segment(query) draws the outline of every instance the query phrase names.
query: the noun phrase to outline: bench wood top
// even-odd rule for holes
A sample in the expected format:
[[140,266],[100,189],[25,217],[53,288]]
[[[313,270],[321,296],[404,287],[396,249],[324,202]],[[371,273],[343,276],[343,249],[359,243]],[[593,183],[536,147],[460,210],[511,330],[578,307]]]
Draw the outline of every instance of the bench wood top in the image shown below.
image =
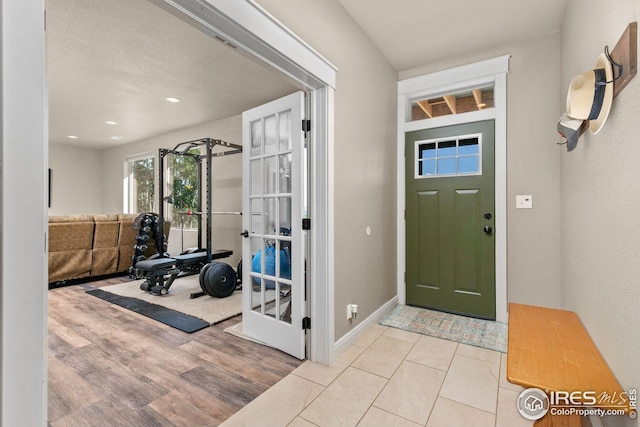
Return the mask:
[[[511,303],[509,307],[507,372],[508,381],[526,388],[535,387],[547,392],[554,391],[595,391],[599,395],[604,392],[619,398],[623,390],[576,314],[570,311]],[[602,408],[628,408],[624,406],[598,404]]]

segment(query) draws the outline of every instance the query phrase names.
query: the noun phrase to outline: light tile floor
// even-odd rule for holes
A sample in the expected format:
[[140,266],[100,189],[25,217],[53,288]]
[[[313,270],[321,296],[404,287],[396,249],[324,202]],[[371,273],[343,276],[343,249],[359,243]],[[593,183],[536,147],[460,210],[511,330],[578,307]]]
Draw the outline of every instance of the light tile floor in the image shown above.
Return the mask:
[[517,413],[516,400],[522,388],[506,382],[506,354],[378,325],[367,330],[358,342],[346,351],[330,366],[307,361],[278,383],[221,425],[225,427],[249,426],[328,427],[461,427],[516,427],[533,425]]

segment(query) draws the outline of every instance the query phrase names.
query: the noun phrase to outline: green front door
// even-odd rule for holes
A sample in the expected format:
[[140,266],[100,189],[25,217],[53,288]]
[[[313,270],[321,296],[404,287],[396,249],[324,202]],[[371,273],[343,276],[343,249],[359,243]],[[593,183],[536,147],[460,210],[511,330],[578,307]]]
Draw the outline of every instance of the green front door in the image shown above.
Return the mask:
[[406,134],[405,151],[406,167],[406,304],[483,318],[495,319],[494,166],[494,121],[486,121],[411,132]]

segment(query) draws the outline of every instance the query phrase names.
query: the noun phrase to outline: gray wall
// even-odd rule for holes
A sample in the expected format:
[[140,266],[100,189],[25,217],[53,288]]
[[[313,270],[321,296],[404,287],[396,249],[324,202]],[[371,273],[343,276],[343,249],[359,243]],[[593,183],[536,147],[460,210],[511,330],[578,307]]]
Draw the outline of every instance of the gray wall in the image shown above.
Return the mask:
[[49,215],[83,214],[104,213],[102,207],[102,151],[93,149],[87,149],[78,144],[71,145],[51,144],[49,148],[49,167],[52,171],[51,188],[51,206],[48,211]]
[[[640,220],[640,184],[638,178],[640,159],[640,79],[637,75],[614,101],[608,120],[596,136],[588,132],[582,136],[575,151],[561,154],[562,170],[562,301],[565,308],[576,311],[623,388],[640,387],[640,330],[638,316],[640,309]],[[593,68],[605,45],[613,47],[628,24],[640,18],[640,2],[636,0],[621,0],[613,2],[602,0],[570,1],[563,23],[562,40],[562,82],[561,93],[565,93],[573,76]],[[608,426],[639,426],[640,422],[624,417],[606,419]]]
[[[334,212],[335,216],[335,338],[339,339],[354,326],[396,295],[396,192],[395,188],[396,170],[395,150],[396,144],[396,119],[397,75],[395,71],[336,0],[313,1],[309,0],[258,0],[261,5],[337,67],[337,87],[335,95],[335,150],[334,154],[335,182]],[[358,304],[358,318],[352,322],[346,320],[346,305],[350,303]],[[364,232],[368,226],[372,231],[370,237]]]

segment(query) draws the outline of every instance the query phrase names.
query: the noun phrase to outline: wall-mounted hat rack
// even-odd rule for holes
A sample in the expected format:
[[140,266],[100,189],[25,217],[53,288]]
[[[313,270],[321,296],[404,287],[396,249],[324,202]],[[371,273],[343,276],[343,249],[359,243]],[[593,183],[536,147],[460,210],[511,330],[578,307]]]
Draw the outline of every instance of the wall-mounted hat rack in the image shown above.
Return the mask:
[[[637,22],[631,22],[622,34],[614,48],[610,53],[611,59],[622,66],[622,71],[619,77],[613,83],[614,89],[613,96],[614,100],[617,96],[627,85],[637,73]],[[589,122],[585,120],[578,131],[581,136],[589,127]]]

